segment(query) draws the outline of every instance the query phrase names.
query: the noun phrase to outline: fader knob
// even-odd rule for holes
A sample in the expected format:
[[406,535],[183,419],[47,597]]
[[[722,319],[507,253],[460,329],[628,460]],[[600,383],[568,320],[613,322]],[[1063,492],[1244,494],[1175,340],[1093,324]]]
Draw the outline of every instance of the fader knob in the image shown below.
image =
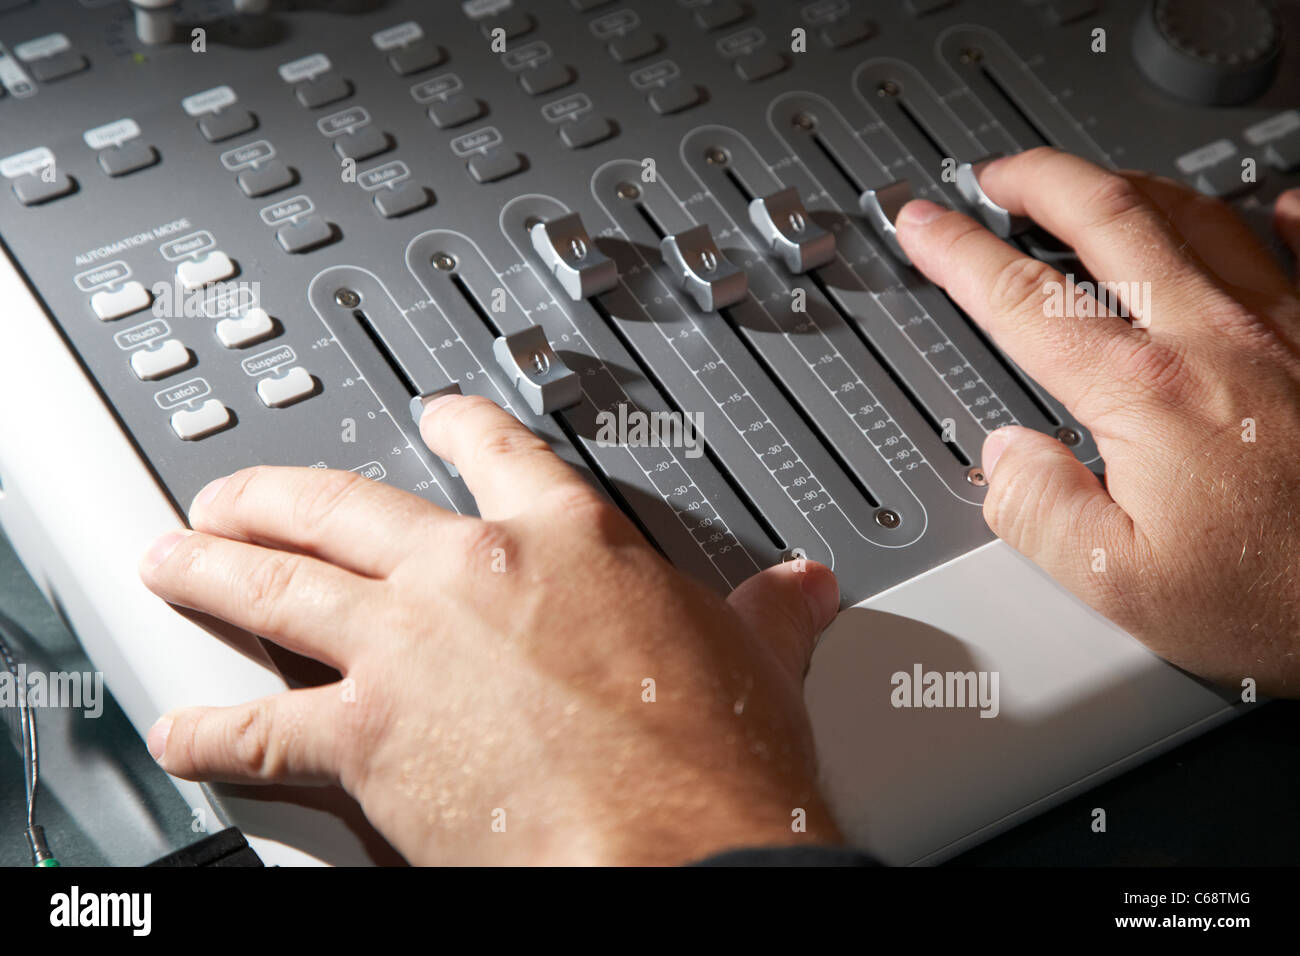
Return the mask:
[[1139,18],[1133,36],[1133,52],[1139,66],[1153,84],[1180,99],[1203,105],[1228,105],[1246,102],[1267,90],[1277,70],[1282,48],[1282,21],[1271,0],[1150,0]]

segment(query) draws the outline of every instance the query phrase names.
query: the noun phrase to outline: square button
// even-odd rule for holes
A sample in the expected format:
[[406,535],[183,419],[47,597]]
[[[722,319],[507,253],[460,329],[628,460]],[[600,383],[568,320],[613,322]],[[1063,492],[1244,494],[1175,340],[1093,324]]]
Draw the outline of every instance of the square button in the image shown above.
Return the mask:
[[13,178],[11,182],[13,192],[20,203],[25,206],[39,205],[73,192],[76,186],[75,180],[61,172],[56,172],[47,180],[43,175],[43,169]]
[[484,36],[490,38],[497,29],[502,30],[506,39],[511,39],[531,32],[535,26],[531,17],[523,10],[511,9],[498,15],[485,18],[481,23],[481,29]]
[[873,35],[874,28],[870,21],[863,18],[850,17],[834,21],[821,29],[821,39],[825,45],[834,49],[844,48],[862,41]]
[[666,115],[676,113],[697,105],[702,100],[702,94],[698,87],[693,84],[682,81],[678,81],[670,85],[654,90],[648,97],[648,101],[655,112],[661,115]]
[[28,65],[33,75],[41,82],[52,82],[87,69],[88,63],[85,57],[70,49],[66,49],[55,54],[32,61]]
[[519,172],[524,166],[523,158],[514,152],[497,147],[475,155],[467,162],[467,168],[475,180],[480,183],[494,182]]
[[436,126],[441,129],[453,128],[478,118],[484,113],[483,105],[475,98],[461,94],[456,94],[446,99],[433,102],[428,109],[428,114]]
[[431,200],[427,190],[416,183],[404,182],[393,187],[377,190],[372,202],[380,215],[387,219],[400,217],[430,205]]
[[568,67],[553,60],[549,60],[544,63],[521,71],[519,75],[519,84],[528,95],[538,95],[549,92],[569,84],[573,79],[572,71]]
[[199,130],[208,142],[220,142],[254,129],[259,125],[256,116],[246,110],[232,109],[208,114],[199,119],[197,125]]
[[563,125],[560,129],[560,138],[568,148],[573,149],[583,148],[612,137],[614,130],[612,124],[604,118],[595,116],[590,116],[583,119]]
[[786,69],[787,61],[781,53],[769,49],[754,52],[737,57],[734,62],[735,71],[745,82],[755,82]]
[[302,106],[311,109],[317,109],[344,99],[353,94],[352,85],[347,79],[331,71],[320,75],[310,80],[299,83],[294,88],[295,95]]
[[712,1],[696,8],[694,16],[695,21],[700,28],[707,30],[713,30],[722,28],[743,19],[746,15],[746,10],[733,0],[710,0]]
[[388,151],[393,147],[392,140],[387,133],[367,124],[349,133],[338,136],[334,141],[334,149],[340,159],[358,161],[364,160]]
[[608,46],[608,51],[615,60],[621,63],[631,62],[653,54],[662,48],[662,42],[656,34],[644,29],[637,29],[611,40]]
[[1265,147],[1264,157],[1267,163],[1282,172],[1290,172],[1300,169],[1300,127],[1268,142]]
[[285,251],[292,254],[304,253],[335,241],[338,237],[333,226],[318,215],[310,215],[298,221],[281,227],[276,234],[277,240]]
[[159,161],[159,154],[152,146],[136,141],[129,141],[120,145],[110,147],[100,150],[97,157],[99,164],[105,173],[112,177],[120,177],[152,166]]
[[298,178],[295,171],[278,160],[272,160],[259,167],[250,168],[243,171],[237,176],[237,183],[242,192],[249,197],[261,197],[288,187],[296,183]]
[[391,69],[400,76],[408,76],[430,68],[444,62],[446,55],[442,49],[427,39],[419,39],[390,53],[388,60]]

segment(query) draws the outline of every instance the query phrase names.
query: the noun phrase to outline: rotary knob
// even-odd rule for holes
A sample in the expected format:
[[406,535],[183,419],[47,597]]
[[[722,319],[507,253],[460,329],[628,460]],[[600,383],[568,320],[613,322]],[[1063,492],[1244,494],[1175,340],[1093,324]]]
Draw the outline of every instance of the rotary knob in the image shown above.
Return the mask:
[[1273,80],[1281,56],[1283,31],[1280,14],[1269,0],[1151,0],[1143,11],[1133,34],[1134,56],[1151,83],[1175,97],[1201,105],[1227,105],[1243,103],[1265,92]]

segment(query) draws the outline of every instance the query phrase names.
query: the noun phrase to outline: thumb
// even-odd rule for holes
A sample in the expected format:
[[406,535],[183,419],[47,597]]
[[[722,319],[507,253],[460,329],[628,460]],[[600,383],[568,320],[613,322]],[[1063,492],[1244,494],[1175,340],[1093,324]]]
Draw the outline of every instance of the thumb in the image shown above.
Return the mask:
[[743,582],[728,596],[728,603],[760,641],[770,648],[795,679],[801,682],[807,670],[817,636],[834,619],[839,607],[839,587],[833,572],[824,565],[804,558],[766,568]]
[[1108,577],[1093,573],[1099,547],[1103,562],[1108,551],[1121,549],[1133,536],[1133,521],[1114,501],[1097,477],[1062,444],[1052,437],[1022,426],[1005,426],[990,433],[983,442],[982,467],[989,484],[983,510],[986,521],[995,534],[1094,606],[1104,595],[1098,593],[1098,579]]
[[1297,279],[1300,279],[1300,188],[1294,188],[1280,194],[1276,200],[1274,210],[1274,228],[1297,259]]

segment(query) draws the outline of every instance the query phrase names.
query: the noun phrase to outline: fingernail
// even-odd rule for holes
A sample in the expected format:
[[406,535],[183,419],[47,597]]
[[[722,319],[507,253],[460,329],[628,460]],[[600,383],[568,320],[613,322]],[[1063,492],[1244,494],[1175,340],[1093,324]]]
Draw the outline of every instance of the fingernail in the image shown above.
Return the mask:
[[837,580],[833,572],[821,565],[810,565],[802,575],[801,587],[806,598],[816,614],[817,620],[828,624],[839,610],[840,593]]
[[153,569],[163,562],[172,552],[181,541],[188,536],[187,532],[179,531],[173,531],[165,534],[155,540],[146,553],[143,563],[146,569]]
[[918,225],[923,225],[932,221],[948,211],[945,207],[925,199],[915,199],[903,206],[896,218],[896,222],[903,222]]
[[985,164],[980,168],[978,178],[982,186],[989,172],[1007,161],[1008,157],[1003,156],[990,161]]
[[997,462],[1014,437],[1014,433],[1010,428],[1004,427],[995,430],[988,435],[984,441],[982,448],[981,465],[986,481],[991,480]]
[[228,476],[223,476],[208,483],[193,500],[188,512],[191,517],[206,504],[214,498],[228,479]]
[[161,761],[164,753],[168,737],[172,728],[172,720],[167,717],[162,717],[156,721],[147,734],[146,742],[148,750],[155,761]]

